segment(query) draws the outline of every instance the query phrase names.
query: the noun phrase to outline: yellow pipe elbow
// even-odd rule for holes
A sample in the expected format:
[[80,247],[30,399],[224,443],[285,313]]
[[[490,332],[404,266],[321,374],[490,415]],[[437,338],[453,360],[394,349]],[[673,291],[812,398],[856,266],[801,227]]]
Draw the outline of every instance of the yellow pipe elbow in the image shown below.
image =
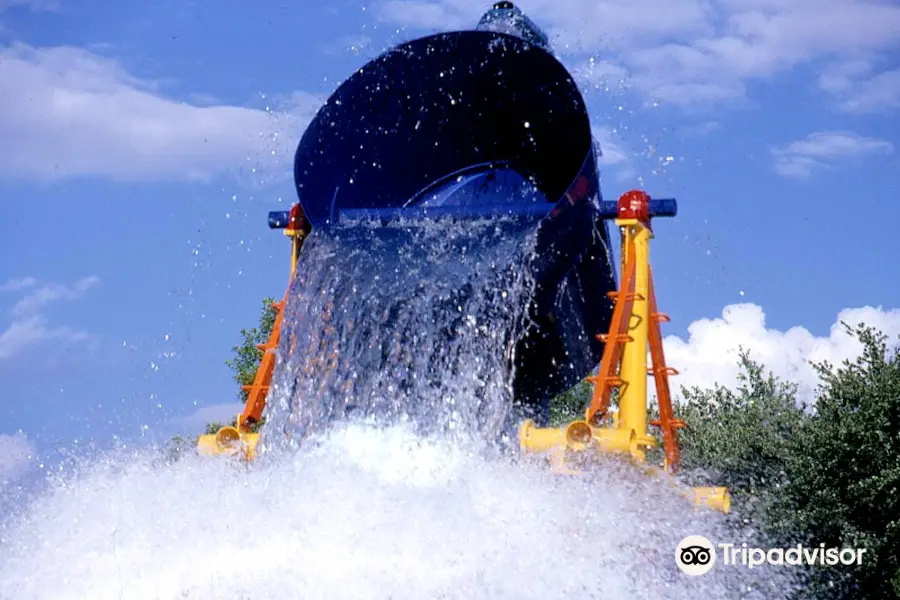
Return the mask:
[[633,429],[619,428],[615,429],[609,428],[598,428],[593,430],[593,438],[597,445],[597,449],[601,452],[606,453],[612,453],[629,454],[636,457],[642,457],[637,441],[637,434]]
[[244,455],[247,460],[251,460],[255,458],[257,446],[258,446],[260,434],[256,433],[242,433],[241,435],[244,446]]
[[260,435],[256,433],[241,433],[237,428],[227,425],[214,434],[207,434],[199,436],[197,446],[198,452],[205,456],[229,456],[240,454],[248,460],[254,458]]
[[217,451],[215,439],[215,434],[205,434],[199,436],[197,443],[197,449],[200,454],[206,456],[214,456],[218,454]]
[[219,454],[231,454],[240,450],[241,434],[237,428],[230,426],[224,426],[215,435],[215,440],[216,448]]
[[522,424],[519,429],[519,435],[520,447],[527,452],[540,453],[559,448],[565,444],[565,439],[563,430],[559,428],[539,428],[533,420],[527,419]]
[[729,492],[727,487],[692,487],[694,504],[698,506],[702,506],[725,513],[729,513],[731,501]]

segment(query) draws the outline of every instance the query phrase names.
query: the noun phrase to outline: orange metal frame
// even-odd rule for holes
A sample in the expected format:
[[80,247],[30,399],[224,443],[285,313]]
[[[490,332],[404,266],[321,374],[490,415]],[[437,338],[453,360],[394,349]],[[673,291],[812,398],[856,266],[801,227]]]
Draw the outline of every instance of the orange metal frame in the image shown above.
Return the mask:
[[243,411],[239,418],[238,428],[245,431],[253,424],[259,422],[266,405],[267,396],[269,391],[276,361],[276,352],[280,338],[280,333],[283,316],[283,308],[287,299],[287,291],[282,301],[273,304],[277,311],[276,319],[269,337],[266,343],[257,345],[257,348],[263,352],[260,364],[257,369],[253,383],[249,385],[242,386],[243,390],[248,392],[248,397]]
[[[626,344],[634,341],[628,333],[634,300],[639,299],[635,291],[635,254],[632,241],[629,247],[623,247],[624,260],[620,290],[608,293],[615,303],[608,334],[602,334],[597,337],[605,343],[598,374],[587,378],[595,385],[587,413],[587,421],[594,426],[607,415],[613,389],[627,385],[617,373]],[[649,296],[650,322],[648,326],[648,342],[651,360],[649,374],[654,376],[660,419],[651,420],[650,424],[661,428],[667,465],[674,473],[680,467],[680,451],[677,434],[678,429],[684,427],[684,422],[674,417],[668,378],[678,372],[665,364],[660,323],[669,321],[669,317],[658,311],[651,269],[649,283]],[[251,425],[260,421],[265,407],[276,362],[276,353],[280,338],[284,310],[290,287],[290,281],[282,301],[274,304],[277,315],[267,342],[257,346],[263,353],[253,384],[242,387],[249,395],[237,425],[240,430],[247,431]],[[293,241],[291,279],[296,268],[299,252],[308,229],[291,225],[285,232]],[[299,204],[294,210],[299,211]]]
[[[598,375],[585,378],[595,385],[586,415],[588,423],[596,426],[607,415],[613,389],[622,389],[626,384],[617,371],[621,363],[625,345],[634,341],[628,333],[633,304],[636,299],[643,300],[635,292],[635,277],[636,267],[633,241],[629,247],[623,247],[624,259],[622,280],[619,291],[609,292],[608,296],[615,302],[608,334],[600,334],[597,338],[605,343]],[[649,284],[649,299],[650,321],[648,325],[648,343],[651,361],[648,373],[654,376],[660,418],[652,420],[650,424],[661,428],[667,467],[674,473],[680,467],[680,449],[676,430],[684,427],[684,421],[674,418],[668,376],[678,374],[677,370],[666,366],[659,323],[670,321],[669,317],[658,311],[651,269]]]
[[252,383],[241,388],[249,393],[243,412],[238,418],[237,428],[244,432],[249,431],[251,426],[261,420],[266,404],[276,363],[277,351],[280,339],[284,310],[290,290],[291,281],[295,272],[303,242],[310,230],[299,203],[293,206],[290,216],[290,223],[283,233],[292,239],[291,272],[287,289],[281,301],[273,304],[277,312],[271,332],[266,342],[256,347],[264,353]]

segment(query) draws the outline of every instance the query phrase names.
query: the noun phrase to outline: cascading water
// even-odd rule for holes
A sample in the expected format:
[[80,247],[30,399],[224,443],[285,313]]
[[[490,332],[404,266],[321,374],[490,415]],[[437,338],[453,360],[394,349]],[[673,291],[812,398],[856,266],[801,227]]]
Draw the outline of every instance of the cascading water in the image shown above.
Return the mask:
[[[131,450],[86,458],[76,471],[49,478],[45,489],[27,503],[0,502],[14,510],[0,516],[0,600],[130,600],[327,598],[331,600],[508,599],[753,598],[774,600],[788,597],[793,579],[783,568],[718,566],[701,577],[687,577],[676,568],[675,547],[688,534],[740,545],[749,533],[728,528],[719,514],[695,511],[683,497],[633,468],[607,467],[576,478],[551,475],[545,467],[486,452],[478,440],[495,438],[511,420],[512,348],[527,323],[532,235],[513,220],[346,228],[310,238],[286,309],[282,353],[266,431],[270,451],[251,465],[188,456],[167,465],[153,451]],[[362,418],[347,420],[351,402]]]
[[[611,310],[601,304],[614,285],[605,248],[586,198],[599,194],[586,107],[570,75],[545,48],[547,38],[509,2],[497,2],[474,31],[415,40],[359,69],[335,94],[306,130],[295,160],[295,181],[313,225],[285,311],[279,365],[268,401],[262,456],[250,466],[189,456],[168,464],[154,449],[86,456],[76,470],[55,475],[28,502],[0,489],[0,600],[227,599],[489,599],[785,598],[791,593],[792,576],[785,568],[716,566],[706,576],[688,577],[675,567],[675,545],[688,534],[739,545],[753,539],[751,529],[732,530],[718,514],[696,511],[679,494],[632,469],[605,468],[577,478],[551,476],[544,467],[481,451],[523,417],[512,403],[517,396],[546,396],[585,374],[600,356],[593,335],[604,330]],[[518,214],[544,207],[551,238],[535,254],[535,225],[513,219],[340,227],[330,220],[343,209],[398,208],[433,181],[483,163],[507,166],[539,186],[542,197]],[[515,373],[517,341],[530,326],[529,301],[561,299],[559,317],[545,305],[524,368]],[[498,192],[475,208],[499,208],[509,197]],[[528,267],[536,257],[541,269],[533,281]],[[486,180],[480,174],[466,181],[477,188]]]
[[277,368],[263,432],[264,450],[321,433],[330,422],[358,418],[382,424],[406,422],[420,435],[495,440],[509,424],[515,343],[525,329],[526,308],[534,286],[529,273],[535,234],[529,224],[509,219],[487,221],[398,223],[384,227],[361,224],[313,234],[305,243],[302,260],[287,301]]
[[[688,534],[740,544],[749,533],[728,528],[718,514],[695,511],[682,496],[634,469],[610,467],[576,478],[552,476],[545,467],[486,452],[478,440],[495,438],[515,417],[510,405],[514,341],[528,324],[525,307],[534,287],[528,275],[533,241],[530,227],[502,221],[341,228],[309,239],[286,309],[282,353],[266,431],[270,451],[250,466],[192,456],[166,464],[155,451],[137,450],[87,457],[75,472],[50,477],[44,489],[28,502],[0,502],[13,510],[0,516],[0,600],[128,600],[326,598],[333,600],[442,598],[446,600],[595,598],[602,599],[787,598],[793,580],[782,568],[718,566],[702,577],[687,577],[675,567],[675,545]],[[361,418],[347,420],[351,402]]]

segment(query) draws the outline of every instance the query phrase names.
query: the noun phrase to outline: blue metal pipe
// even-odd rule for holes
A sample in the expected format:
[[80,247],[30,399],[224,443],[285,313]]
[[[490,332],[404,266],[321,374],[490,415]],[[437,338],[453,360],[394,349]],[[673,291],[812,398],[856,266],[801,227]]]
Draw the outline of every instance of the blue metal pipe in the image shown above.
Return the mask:
[[[675,217],[677,214],[677,202],[675,198],[667,199],[655,199],[651,198],[648,207],[648,212],[650,217]],[[618,217],[618,205],[616,201],[602,201],[599,205],[599,216],[604,219],[614,219]]]

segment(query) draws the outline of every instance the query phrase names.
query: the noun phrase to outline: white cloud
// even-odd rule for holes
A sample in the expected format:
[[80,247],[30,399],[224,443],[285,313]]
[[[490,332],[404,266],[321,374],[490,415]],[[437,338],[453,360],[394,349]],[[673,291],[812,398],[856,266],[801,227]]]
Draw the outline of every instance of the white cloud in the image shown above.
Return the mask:
[[786,177],[805,178],[810,176],[814,170],[830,168],[835,161],[846,161],[869,155],[885,155],[894,153],[894,145],[887,141],[858,135],[852,132],[834,131],[836,132],[819,132],[811,134],[804,140],[795,141],[785,146],[772,149],[776,172]]
[[874,327],[889,337],[889,343],[896,348],[900,329],[900,309],[888,309],[865,307],[844,309],[837,316],[828,336],[816,337],[803,327],[794,327],[786,331],[767,328],[763,308],[753,304],[737,304],[725,307],[720,318],[697,320],[689,326],[687,339],[671,336],[664,337],[664,347],[667,364],[680,372],[669,381],[674,393],[684,387],[700,386],[705,388],[718,384],[734,389],[738,383],[739,365],[739,350],[742,346],[757,361],[779,378],[799,384],[798,400],[806,404],[814,400],[818,377],[809,362],[827,361],[838,367],[844,360],[857,358],[862,348],[857,339],[844,331],[841,321],[851,326],[861,323]]
[[28,8],[33,11],[47,11],[56,10],[58,7],[58,3],[54,0],[0,0],[0,13],[16,6],[23,6]]
[[[611,0],[522,0],[519,5],[552,35],[557,50],[575,58],[574,71],[582,84],[599,89],[636,89],[651,99],[684,107],[743,99],[748,81],[763,80],[797,66],[827,59],[830,66],[819,76],[818,86],[849,112],[874,112],[900,108],[900,70],[879,68],[900,44],[900,5],[876,0],[798,0],[788,4],[771,0],[690,0],[674,4],[661,0],[635,0],[627,5]],[[131,75],[118,63],[88,50],[70,47],[39,48],[16,44],[0,48],[0,96],[5,110],[0,111],[0,177],[49,179],[84,176],[105,177],[123,181],[159,180],[204,181],[229,173],[243,173],[260,183],[276,172],[279,178],[289,176],[291,155],[303,128],[321,104],[321,96],[298,92],[282,110],[272,111],[223,104],[199,91],[184,96],[191,102],[166,97],[158,85]],[[377,19],[415,28],[446,30],[473,25],[489,4],[479,0],[382,0],[373,8]],[[0,0],[0,11],[15,4],[37,9],[53,7],[51,2]],[[800,157],[785,169],[803,172],[815,165]],[[355,48],[359,41],[343,40]]]
[[0,434],[0,487],[24,473],[34,459],[35,453],[35,445],[22,433],[17,433],[13,435]]
[[820,75],[819,82],[821,88],[835,97],[844,111],[852,113],[876,113],[900,108],[900,69],[887,70],[876,73],[872,64],[863,60],[851,60],[831,65]]
[[601,174],[601,179],[606,179],[611,172],[616,182],[623,183],[635,180],[638,176],[638,170],[634,160],[635,153],[631,152],[626,142],[622,139],[620,130],[607,126],[592,124],[592,133],[600,149],[597,161]]
[[366,34],[344,35],[331,41],[323,47],[323,54],[330,56],[336,56],[348,52],[355,54],[360,54],[369,50],[372,44],[372,38]]
[[[77,280],[71,287],[56,283],[48,283],[38,286],[34,291],[29,293],[16,303],[12,310],[14,316],[31,316],[47,304],[60,300],[72,300],[81,298],[90,288],[99,283],[99,279],[96,275]],[[30,287],[34,287],[36,280],[27,277],[26,281],[35,281]],[[23,280],[14,280],[12,283]]]
[[12,279],[0,285],[0,293],[5,292],[14,292],[34,286],[38,283],[37,279],[30,277],[26,277],[24,278]]
[[381,20],[404,26],[427,29],[452,29],[464,27],[472,24],[471,19],[472,9],[475,4],[475,0],[447,0],[435,1],[413,0],[388,0],[380,5],[377,11],[377,17]]
[[591,56],[587,61],[576,67],[571,68],[570,71],[575,79],[582,87],[589,88],[606,92],[623,90],[627,88],[628,71],[621,66],[607,60],[597,60]]
[[600,148],[602,155],[598,157],[598,164],[601,166],[608,166],[617,165],[628,162],[630,154],[625,148],[623,143],[614,129],[604,126],[596,125],[592,125],[592,132]]
[[702,137],[720,129],[721,125],[716,121],[711,120],[707,120],[692,124],[686,125],[679,127],[679,132],[686,136],[697,137]]
[[[636,0],[626,3],[610,0],[522,0],[516,3],[552,36],[557,52],[572,55],[609,55],[608,67],[618,79],[627,72],[629,84],[652,98],[675,105],[685,106],[743,99],[747,82],[765,79],[799,66],[822,60],[862,60],[871,68],[900,48],[900,4],[878,0],[692,0],[674,3],[663,0]],[[378,17],[410,27],[446,29],[461,26],[472,27],[489,4],[475,0],[391,0],[381,3]],[[842,90],[840,101],[850,110],[883,110],[897,107],[894,71],[887,71]]]
[[80,48],[66,47],[39,48],[18,44],[0,49],[0,95],[3,99],[3,109],[0,113],[0,177],[52,179],[75,176],[100,176],[125,181],[156,180],[207,181],[216,176],[243,168],[270,168],[288,172],[293,146],[320,102],[316,96],[300,93],[291,96],[293,103],[280,115],[265,110],[223,105],[195,105],[164,97],[155,84],[132,77],[116,62]]
[[[720,18],[709,20],[715,34],[693,38],[687,42],[640,48],[625,54],[624,62],[634,72],[634,84],[663,101],[686,106],[695,102],[711,102],[743,98],[749,81],[764,81],[779,73],[826,58],[856,56],[864,52],[874,57],[900,47],[900,6],[874,1],[852,2],[848,0],[796,0],[789,3],[760,0],[725,0],[717,3]],[[848,103],[860,92],[847,90]]]
[[29,348],[51,340],[70,344],[85,342],[91,338],[87,332],[70,327],[51,324],[49,318],[41,312],[46,305],[63,300],[76,300],[82,298],[88,290],[100,281],[95,275],[78,280],[70,286],[52,282],[42,283],[32,277],[9,280],[0,286],[0,292],[26,292],[12,307],[9,312],[13,319],[0,334],[0,360],[9,360]]

